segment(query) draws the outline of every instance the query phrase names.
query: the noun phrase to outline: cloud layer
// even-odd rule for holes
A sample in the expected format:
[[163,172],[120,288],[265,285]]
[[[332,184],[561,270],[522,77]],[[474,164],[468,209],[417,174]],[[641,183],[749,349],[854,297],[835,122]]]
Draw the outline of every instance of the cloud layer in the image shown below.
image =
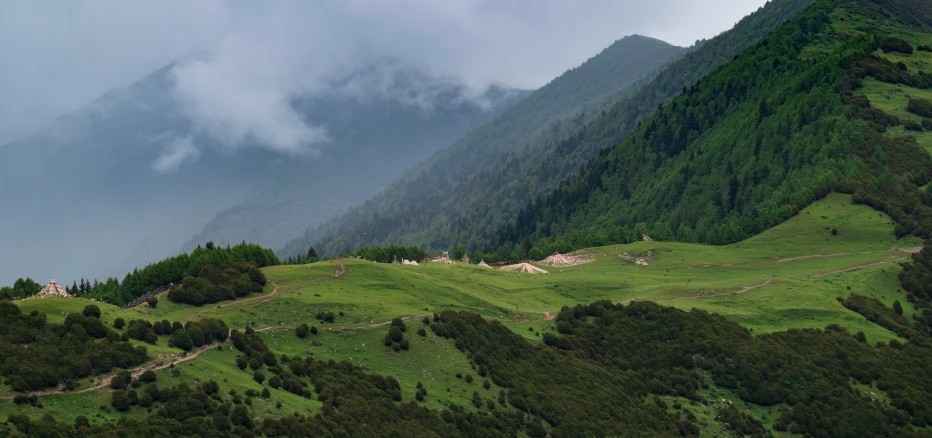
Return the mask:
[[[151,71],[175,61],[175,91],[198,133],[234,150],[250,144],[288,154],[310,154],[328,140],[326,130],[291,110],[294,96],[337,91],[358,96],[390,90],[391,71],[371,72],[334,85],[334,80],[374,57],[396,58],[433,74],[462,80],[477,99],[488,84],[499,83],[522,88],[536,88],[625,35],[639,33],[682,45],[718,34],[761,5],[764,0],[656,0],[650,3],[632,0],[584,0],[576,3],[559,0],[343,0],[256,2],[237,0],[168,0],[143,4],[111,0],[86,2],[51,0],[44,2],[7,2],[0,22],[0,92],[0,143],[39,129],[59,114],[77,109],[109,89],[130,84]],[[197,146],[189,136],[171,141],[152,168],[166,172],[197,157]],[[429,90],[417,90],[396,97],[413,105],[430,105]]]

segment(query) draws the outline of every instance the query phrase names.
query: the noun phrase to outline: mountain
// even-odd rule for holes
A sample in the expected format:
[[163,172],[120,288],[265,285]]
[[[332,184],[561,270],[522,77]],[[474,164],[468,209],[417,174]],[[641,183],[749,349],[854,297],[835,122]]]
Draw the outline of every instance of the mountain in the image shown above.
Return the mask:
[[[724,244],[741,240],[782,222],[832,190],[853,194],[855,202],[865,203],[891,215],[897,224],[897,236],[913,234],[924,239],[932,235],[932,218],[928,213],[932,198],[917,188],[926,184],[932,175],[932,159],[919,142],[928,145],[929,133],[924,132],[922,112],[904,105],[908,101],[920,102],[932,85],[932,75],[922,70],[930,65],[925,52],[912,49],[928,42],[928,36],[918,33],[932,22],[932,7],[925,3],[912,8],[881,7],[888,2],[879,0],[871,3],[842,2],[846,7],[836,11],[833,2],[820,2],[690,88],[612,148],[603,153],[544,199],[528,203],[511,223],[502,228],[492,246],[509,258],[529,256],[530,242],[536,242],[543,254],[554,241],[562,240],[570,246],[585,246],[642,239],[645,234],[655,239]],[[866,22],[849,23],[840,11],[860,11]],[[903,109],[885,102],[895,96],[903,101]],[[513,244],[525,242],[520,250]]]
[[[456,144],[415,168],[376,197],[347,214],[292,241],[281,253],[288,255],[297,254],[312,245],[322,253],[334,255],[351,248],[392,243],[415,244],[433,248],[447,248],[460,243],[474,249],[484,249],[509,219],[514,218],[527,201],[546,194],[605,148],[616,144],[642,120],[704,75],[728,61],[804,8],[812,0],[783,0],[772,2],[742,20],[731,30],[679,54],[672,62],[637,81],[576,113],[571,118],[553,118],[545,129],[521,134],[518,111],[533,111],[535,107],[518,105]],[[472,138],[484,138],[483,133],[493,125],[499,131],[514,133],[509,137],[500,136],[493,153],[473,146]],[[589,68],[598,68],[600,55],[583,66],[566,74],[563,83]],[[555,80],[539,93],[562,84]]]
[[292,236],[304,229],[297,221],[331,217],[347,205],[366,199],[405,169],[491,118],[528,93],[498,85],[476,92],[454,78],[435,76],[395,59],[374,59],[333,79],[323,91],[292,97],[292,107],[309,124],[325,128],[329,141],[320,146],[318,155],[287,155],[247,144],[232,150],[199,130],[176,91],[176,65],[166,66],[131,86],[108,93],[79,111],[61,117],[45,130],[0,147],[5,158],[0,165],[0,186],[17,188],[0,192],[0,202],[8,206],[0,236],[5,248],[0,263],[0,278],[10,282],[19,275],[65,279],[121,274],[144,262],[177,253],[192,236],[226,245],[248,240],[278,241],[280,232]]
[[[435,154],[428,160],[415,166],[376,199],[380,203],[415,202],[403,188],[426,190],[439,194],[446,193],[446,185],[463,178],[474,171],[497,162],[507,153],[534,139],[550,137],[575,128],[584,120],[606,104],[632,92],[634,85],[645,79],[651,72],[680,53],[682,49],[655,39],[635,35],[622,38],[580,66],[566,72],[487,124],[463,137],[449,148]],[[296,242],[290,244],[285,253],[302,253],[307,250],[307,242],[319,233],[312,233]],[[357,226],[352,230],[360,232],[360,239],[375,232],[381,225],[370,228]],[[346,224],[353,220],[346,216],[341,216],[332,223]],[[305,227],[314,228],[320,223],[306,220]]]

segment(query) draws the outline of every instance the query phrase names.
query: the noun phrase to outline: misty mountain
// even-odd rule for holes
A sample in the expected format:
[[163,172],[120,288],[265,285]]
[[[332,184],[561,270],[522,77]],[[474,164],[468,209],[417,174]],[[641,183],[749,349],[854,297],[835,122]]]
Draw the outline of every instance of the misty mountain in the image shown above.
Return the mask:
[[[384,74],[371,68],[359,71],[335,84],[335,92],[299,100],[295,104],[307,118],[326,127],[331,140],[325,145],[319,158],[282,166],[283,172],[272,183],[243,202],[221,212],[185,245],[186,251],[207,240],[223,245],[233,244],[244,240],[271,247],[281,247],[289,239],[303,232],[309,224],[315,225],[334,217],[375,194],[413,165],[436,151],[452,144],[455,140],[527,95],[526,91],[496,86],[489,87],[480,95],[473,95],[461,84],[448,79],[431,77],[418,70],[392,65],[393,72],[386,82]],[[365,88],[362,94],[345,91],[355,90],[359,82],[382,84],[376,94]],[[376,70],[383,70],[387,66],[379,65]]]
[[[520,111],[536,111],[529,103],[539,94],[574,88],[576,83],[591,83],[584,73],[598,70],[626,46],[646,43],[644,38],[623,39],[583,65],[566,73],[470,136],[412,171],[374,198],[353,211],[290,242],[282,252],[285,256],[299,253],[308,246],[314,246],[321,253],[332,255],[357,247],[398,243],[445,249],[462,242],[472,249],[484,250],[530,201],[547,194],[603,150],[617,143],[655,110],[698,81],[701,76],[714,70],[763,37],[809,4],[809,0],[773,1],[742,20],[732,29],[710,40],[701,42],[687,51],[677,48],[669,63],[659,62],[637,81],[632,81],[618,91],[601,95],[602,100],[586,101],[586,94],[576,94],[583,102],[589,102],[588,111],[564,112],[550,120],[545,130],[523,131],[520,116],[509,116]],[[469,141],[491,127],[514,135],[498,143],[497,153],[490,158],[484,149],[473,146]]]
[[327,218],[375,193],[404,169],[486,121],[527,93],[498,85],[478,92],[454,79],[434,76],[397,60],[377,59],[336,77],[316,92],[291,97],[291,105],[306,123],[324,129],[328,140],[315,146],[315,153],[290,154],[259,147],[229,147],[200,131],[176,90],[175,65],[170,65],[125,88],[110,91],[82,109],[61,117],[41,132],[1,146],[5,158],[0,164],[0,203],[5,206],[0,234],[5,250],[0,258],[0,283],[11,283],[14,278],[29,275],[43,281],[52,276],[68,282],[76,278],[120,275],[147,262],[177,253],[194,234],[224,244],[253,239],[275,241],[279,231],[293,237],[317,218]]

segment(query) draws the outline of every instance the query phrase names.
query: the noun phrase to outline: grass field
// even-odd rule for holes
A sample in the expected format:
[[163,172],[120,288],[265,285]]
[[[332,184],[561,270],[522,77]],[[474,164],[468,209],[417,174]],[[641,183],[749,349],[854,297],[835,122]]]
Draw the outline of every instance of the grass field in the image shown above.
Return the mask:
[[[156,309],[124,309],[98,304],[108,325],[117,317],[184,321],[204,317],[223,318],[232,329],[252,323],[276,355],[313,355],[320,359],[348,360],[372,372],[400,379],[404,400],[413,400],[418,381],[429,390],[424,405],[435,409],[454,403],[474,409],[470,401],[474,390],[484,399],[495,398],[499,389],[493,383],[487,390],[466,355],[428,329],[425,338],[416,334],[423,316],[448,309],[473,311],[500,322],[535,343],[545,331],[554,330],[552,318],[563,306],[605,299],[625,303],[635,300],[651,300],[685,309],[696,308],[718,313],[745,326],[757,334],[802,327],[821,328],[836,322],[852,332],[863,331],[871,342],[892,340],[894,334],[846,309],[835,299],[855,293],[876,297],[888,305],[899,299],[908,317],[915,311],[898,289],[899,265],[923,242],[912,238],[896,240],[890,218],[868,207],[852,204],[847,195],[833,194],[807,208],[791,220],[748,240],[722,247],[668,242],[640,242],[585,250],[596,257],[593,263],[561,268],[547,268],[549,275],[520,274],[466,264],[425,263],[420,266],[382,264],[353,259],[333,260],[308,265],[268,267],[263,270],[271,281],[264,292],[240,300],[199,307],[171,303],[163,296]],[[162,384],[192,383],[212,379],[219,383],[224,394],[262,389],[249,372],[235,368],[236,351],[226,346],[157,373]],[[109,393],[105,391],[42,396],[43,409],[13,405],[9,400],[0,400],[0,418],[16,410],[38,415],[49,412],[66,421],[83,414],[95,421],[112,421],[119,417],[108,409]],[[270,401],[254,397],[252,409],[256,416],[316,412],[320,404],[274,389]],[[59,321],[69,312],[79,311],[90,301],[71,298],[42,298],[16,302],[25,311],[45,311],[51,321]],[[381,344],[391,318],[406,315],[411,350],[395,352]],[[155,361],[166,361],[180,354],[163,336],[155,346],[146,345]],[[709,437],[720,427],[711,416],[716,407],[681,403],[707,422]],[[319,327],[319,333],[300,340],[293,329],[302,322]],[[741,407],[753,415],[773,419],[773,410]],[[330,311],[337,315],[333,324],[316,320],[315,314]],[[624,257],[644,257],[649,266],[638,266]],[[708,397],[738,400],[719,391]],[[342,265],[346,271],[337,277],[331,277]],[[10,394],[9,388],[2,384],[0,393]]]

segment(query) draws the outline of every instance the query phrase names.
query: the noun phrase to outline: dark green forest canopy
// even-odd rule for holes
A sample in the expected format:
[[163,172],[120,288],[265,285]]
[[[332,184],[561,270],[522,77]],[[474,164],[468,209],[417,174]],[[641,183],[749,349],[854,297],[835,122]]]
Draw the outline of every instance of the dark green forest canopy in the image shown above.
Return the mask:
[[[484,127],[464,139],[466,150],[455,145],[412,171],[381,194],[357,209],[290,243],[283,251],[287,255],[300,254],[312,245],[325,255],[333,255],[361,247],[394,243],[422,246],[434,250],[462,243],[473,249],[482,249],[503,225],[514,217],[528,200],[549,192],[586,162],[596,157],[599,151],[616,143],[648,116],[703,76],[728,61],[810,4],[812,0],[776,0],[742,20],[732,29],[710,40],[702,42],[654,74],[646,83],[632,85],[630,89],[602,107],[563,122],[554,122],[547,132],[529,136],[522,128],[523,123],[505,130],[512,120],[499,118],[496,133],[488,147],[472,148],[473,138],[483,132]],[[531,110],[519,104],[504,115]],[[533,95],[523,103],[532,102]]]
[[[499,323],[468,312],[446,311],[427,322],[435,333],[448,338],[469,356],[478,375],[503,388],[494,403],[502,408],[483,413],[452,404],[436,413],[402,397],[397,379],[370,373],[349,362],[315,360],[312,356],[277,356],[253,330],[230,332],[233,347],[242,354],[236,361],[242,372],[268,379],[272,392],[220,395],[213,381],[172,386],[149,380],[112,392],[113,406],[119,410],[148,410],[150,414],[136,415],[111,423],[65,425],[48,416],[38,419],[12,414],[4,427],[14,428],[30,436],[47,436],[54,429],[68,436],[108,436],[117,429],[129,436],[175,435],[357,436],[411,435],[438,436],[696,436],[704,422],[687,409],[657,400],[658,396],[708,404],[709,388],[727,389],[749,404],[776,408],[774,430],[817,436],[930,436],[925,427],[932,418],[932,378],[925,372],[932,355],[932,345],[924,330],[916,331],[907,342],[867,344],[862,333],[852,334],[835,324],[824,329],[798,329],[755,336],[735,322],[700,310],[684,311],[647,302],[623,305],[605,301],[563,308],[556,319],[556,332],[546,332],[543,343],[529,341]],[[285,415],[255,421],[246,398],[275,396],[281,390],[323,402],[321,413],[312,417]],[[767,436],[768,431],[737,404],[720,410],[717,420],[728,430],[752,436]],[[880,402],[862,392],[866,386],[889,401]],[[895,320],[895,312],[876,302],[876,310]],[[225,339],[225,328],[220,327],[218,340]],[[918,322],[898,320],[902,324],[917,326]]]
[[[209,242],[203,247],[199,247],[191,252],[168,258],[127,274],[121,282],[113,277],[104,282],[86,283],[82,280],[79,294],[86,297],[121,306],[129,303],[149,292],[168,287],[174,283],[180,283],[187,277],[198,277],[209,266],[208,272],[216,273],[213,279],[216,284],[223,283],[230,287],[230,281],[220,280],[218,276],[229,277],[233,274],[226,275],[228,268],[247,274],[253,284],[265,285],[264,278],[256,268],[282,264],[273,251],[254,244],[243,243],[222,249]],[[205,303],[203,296],[200,300],[191,300],[179,299],[179,301]],[[221,291],[210,295],[227,296],[226,291]]]
[[515,244],[522,240],[565,239],[574,247],[593,246],[648,235],[655,239],[725,244],[751,236],[781,222],[832,190],[854,193],[854,199],[889,213],[898,224],[897,233],[927,237],[930,229],[929,198],[917,189],[928,181],[932,160],[911,136],[891,139],[878,134],[897,122],[853,96],[865,75],[888,81],[894,70],[896,81],[924,85],[928,74],[904,72],[888,61],[871,55],[882,37],[851,36],[826,56],[807,56],[807,48],[830,35],[835,2],[819,1],[746,52],[700,81],[614,147],[606,151],[541,201],[528,204],[519,214],[516,221],[501,229],[494,246]]
[[35,312],[25,316],[16,305],[10,302],[0,301],[0,375],[13,391],[33,391],[63,384],[72,389],[77,379],[108,372],[116,368],[131,368],[148,360],[146,347],[134,347],[117,333],[101,323],[98,309],[95,315],[88,311],[89,317],[76,312],[68,315],[62,324],[47,324],[45,314]]
[[167,297],[174,302],[185,303],[199,305],[244,297],[255,292],[261,292],[267,281],[265,275],[260,271],[255,263],[239,258],[217,266],[210,264],[206,265],[195,275],[185,275],[180,283],[172,285]]

